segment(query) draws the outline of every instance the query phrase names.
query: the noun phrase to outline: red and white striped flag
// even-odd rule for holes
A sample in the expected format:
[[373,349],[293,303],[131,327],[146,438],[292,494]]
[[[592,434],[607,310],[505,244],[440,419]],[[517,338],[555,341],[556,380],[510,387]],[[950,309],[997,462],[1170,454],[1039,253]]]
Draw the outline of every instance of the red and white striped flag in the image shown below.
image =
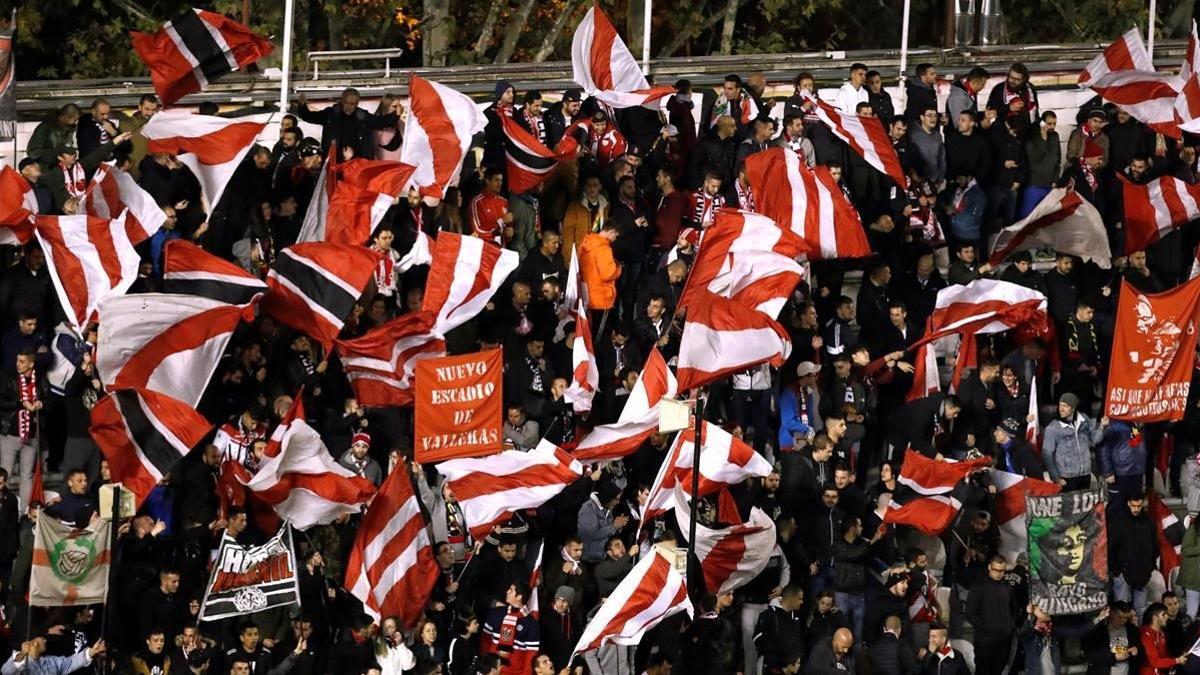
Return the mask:
[[902,189],[907,188],[907,178],[887,132],[879,118],[843,113],[833,106],[811,95],[807,97],[815,103],[815,112],[818,117],[833,134],[850,146],[851,149],[876,170],[888,176]]
[[1103,98],[1117,105],[1156,132],[1177,139],[1182,137],[1176,118],[1175,104],[1179,91],[1180,83],[1178,77],[1134,70],[1126,70],[1108,74],[1092,81],[1088,86]]
[[236,305],[248,304],[256,296],[266,291],[267,285],[260,279],[250,274],[238,265],[208,253],[198,246],[182,238],[166,242],[163,253],[163,269],[162,288],[165,293],[192,295]]
[[1191,185],[1173,176],[1162,176],[1144,185],[1133,184],[1122,175],[1117,175],[1123,183],[1124,212],[1126,236],[1125,253],[1129,253],[1144,250],[1168,232],[1192,220],[1200,219],[1200,185]]
[[107,298],[123,295],[137,278],[140,259],[129,236],[124,212],[118,218],[106,219],[85,215],[37,217],[36,235],[46,255],[46,264],[61,304],[69,321],[81,332],[88,323],[95,320],[98,306]]
[[1111,257],[1103,220],[1095,207],[1072,190],[1057,187],[1049,192],[1025,218],[1001,230],[993,242],[989,263],[996,266],[1015,252],[1048,247],[1058,252],[1072,254],[1106,269],[1111,266]]
[[1198,244],[1194,252],[1193,259],[1189,275],[1189,280],[1200,276],[1200,244]]
[[435,559],[425,519],[412,486],[412,479],[407,464],[399,463],[380,487],[359,525],[347,565],[344,587],[362,602],[364,608],[376,621],[389,616],[398,616],[405,628],[413,628],[439,579],[440,570]]
[[565,400],[571,403],[575,412],[591,411],[592,400],[599,386],[599,371],[597,367],[590,326],[587,316],[587,305],[581,300],[575,313],[575,336],[572,348],[572,379],[563,395]]
[[[697,557],[700,562],[706,589],[713,594],[729,593],[746,585],[765,569],[776,546],[776,528],[774,522],[761,508],[752,507],[748,521],[725,528],[711,528],[696,522],[696,540],[694,548]],[[672,493],[677,524],[686,537],[690,530],[690,516],[688,504],[682,490],[676,487]]]
[[587,12],[574,33],[571,50],[573,79],[587,95],[613,108],[648,106],[674,94],[675,88],[667,86],[651,87],[633,56],[602,9],[595,3]]
[[168,396],[145,389],[118,389],[99,400],[91,410],[89,433],[107,460],[112,478],[134,493],[138,507],[179,461],[211,431],[213,425],[189,405]]
[[1037,380],[1036,375],[1031,378],[1029,390],[1029,404],[1027,414],[1027,424],[1025,436],[1025,440],[1040,454],[1041,441],[1039,419],[1039,409],[1037,389]]
[[910,525],[927,535],[938,536],[951,524],[963,505],[951,494],[956,486],[972,472],[989,466],[992,460],[988,456],[961,462],[939,461],[926,457],[908,448],[905,454],[896,492],[884,513],[883,523]]
[[32,186],[21,174],[10,166],[6,165],[0,168],[0,245],[24,245],[32,238],[36,216],[39,208]]
[[1154,72],[1155,68],[1143,41],[1142,35],[1136,25],[1111,44],[1099,55],[1090,62],[1080,74],[1077,81],[1080,86],[1086,86],[1090,82],[1112,73],[1131,70],[1147,72]]
[[367,407],[409,406],[413,403],[413,379],[417,362],[422,359],[446,355],[445,340],[432,334],[433,314],[427,310],[402,315],[352,340],[338,340],[335,344],[345,371],[360,404]]
[[774,148],[751,155],[745,161],[745,172],[759,212],[773,220],[781,227],[799,235],[807,245],[809,259],[864,257],[872,253],[858,213],[824,166],[808,169],[795,153],[783,148]]
[[683,327],[677,363],[678,387],[683,391],[704,385],[731,373],[744,370],[766,362],[776,367],[781,366],[791,352],[791,342],[786,330],[776,321],[769,316],[730,299],[708,293],[689,309],[687,319]]
[[574,160],[578,153],[579,143],[571,133],[565,133],[557,147],[553,149],[548,148],[510,116],[501,114],[502,129],[505,136],[506,160],[506,175],[510,192],[515,195],[527,192],[546,182],[560,163]]
[[441,232],[435,240],[422,308],[435,314],[434,332],[441,336],[468,321],[482,311],[491,298],[518,265],[519,259],[515,251],[502,249],[481,239],[450,232]]
[[[937,361],[937,352],[933,343],[918,346],[914,361],[913,385],[906,396],[906,401],[912,401],[941,391],[940,376]],[[929,321],[927,320],[926,331],[929,331]]]
[[219,117],[193,114],[178,110],[169,110],[155,114],[140,131],[148,139],[147,148],[150,153],[168,153],[177,156],[178,161],[189,168],[200,184],[207,211],[217,207],[228,181],[265,127],[265,123],[259,123]]
[[283,249],[273,264],[267,278],[268,290],[263,299],[263,310],[284,325],[302,332],[319,341],[328,349],[343,327],[345,318],[350,315],[355,304],[372,278],[380,255],[366,247],[322,242],[297,244]]
[[292,410],[273,433],[260,467],[252,477],[240,479],[251,493],[272,506],[278,515],[297,529],[304,530],[318,524],[328,524],[343,514],[357,513],[375,495],[376,489],[372,483],[340,465],[324,445],[318,433],[310,427],[298,413],[299,400],[298,396]]
[[458,184],[460,168],[469,149],[473,136],[485,128],[487,120],[471,98],[444,85],[412,75],[410,82],[410,109],[401,150],[400,161],[416,168],[410,182],[420,189],[421,194],[431,198],[442,199],[446,188]]
[[1193,30],[1190,37],[1187,52],[1178,79],[1179,92],[1175,100],[1175,118],[1180,130],[1192,133],[1200,132],[1200,39],[1197,35],[1195,22],[1193,22]]
[[1027,551],[1027,537],[1028,533],[1025,520],[1026,506],[1026,496],[1047,496],[1057,494],[1062,490],[1057,484],[1008,472],[993,468],[990,472],[991,483],[996,488],[994,513],[1000,536],[998,552],[1011,563],[1015,563],[1018,554]]
[[688,596],[686,579],[658,549],[652,549],[650,553],[640,560],[617,586],[600,607],[581,634],[569,660],[573,660],[576,654],[597,649],[610,642],[620,645],[637,645],[644,634],[665,619],[680,612],[687,612],[689,617],[693,615],[693,606]]
[[1159,563],[1158,568],[1168,588],[1173,588],[1175,582],[1172,578],[1172,572],[1182,564],[1182,555],[1181,546],[1186,532],[1184,525],[1175,514],[1171,507],[1167,506],[1157,492],[1151,491],[1148,496],[1147,508],[1155,522],[1156,537],[1159,551]]
[[331,146],[329,158],[321,174],[297,241],[302,243],[322,241],[350,245],[361,245],[366,242],[408,184],[414,172],[414,167],[400,162],[357,158],[338,163],[333,155],[336,149]]
[[460,507],[473,540],[479,541],[519,510],[537,508],[556,495],[582,475],[582,464],[546,439],[542,439],[538,446],[530,451],[510,450],[486,457],[455,459],[439,463],[436,468],[447,480],[448,485]]
[[79,202],[79,212],[105,219],[115,218],[128,209],[125,218],[129,238],[135,245],[153,235],[166,222],[166,214],[158,205],[152,196],[136,183],[132,176],[110,164],[102,164],[97,169],[88,188]]
[[911,349],[951,335],[963,333],[986,334],[1005,331],[1020,326],[1027,326],[1037,329],[1046,324],[1047,298],[1039,292],[1010,282],[988,279],[978,279],[966,285],[954,285],[939,291],[926,333]]
[[109,298],[99,307],[100,323],[96,348],[96,367],[101,381],[108,390],[120,388],[145,388],[171,397],[193,406],[197,405],[234,331],[241,321],[254,321],[252,305],[237,306],[197,296],[165,294],[136,294]]
[[622,410],[617,422],[596,427],[581,439],[572,452],[574,457],[585,462],[614,460],[632,454],[653,433],[657,431],[659,422],[659,403],[663,397],[674,397],[678,391],[677,380],[655,346],[647,357],[641,373]]

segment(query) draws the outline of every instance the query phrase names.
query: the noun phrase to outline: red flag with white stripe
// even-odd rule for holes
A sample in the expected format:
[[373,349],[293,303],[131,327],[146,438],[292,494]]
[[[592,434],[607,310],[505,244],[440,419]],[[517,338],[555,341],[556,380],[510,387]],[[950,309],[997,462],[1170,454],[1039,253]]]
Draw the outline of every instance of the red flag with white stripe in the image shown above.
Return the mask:
[[402,315],[352,340],[338,340],[335,344],[345,372],[355,392],[355,397],[361,405],[368,407],[408,406],[413,404],[413,379],[417,362],[421,359],[444,356],[446,349],[445,340],[432,334],[433,314],[427,310]]
[[1179,78],[1156,73],[1133,70],[1126,70],[1108,74],[1091,82],[1088,86],[1103,98],[1119,106],[1133,117],[1142,122],[1156,132],[1177,139],[1182,137],[1176,118],[1175,104],[1179,91]]
[[198,296],[165,294],[136,294],[109,298],[99,308],[100,321],[95,360],[98,374],[106,389],[127,388],[143,388],[167,395],[193,406],[197,405],[233,332],[241,321],[254,321],[253,305],[233,305]]
[[692,617],[693,606],[688,596],[686,579],[658,549],[652,549],[650,553],[640,560],[617,586],[600,607],[581,634],[569,660],[573,660],[576,654],[597,649],[610,642],[620,645],[637,645],[644,634],[665,619],[680,612],[686,612]]
[[1158,493],[1151,491],[1148,496],[1148,507],[1151,516],[1155,521],[1156,536],[1159,550],[1159,569],[1168,588],[1173,588],[1172,572],[1181,566],[1182,558],[1181,546],[1185,532],[1185,527],[1179,520],[1170,507],[1165,504]]
[[366,242],[408,184],[414,172],[414,167],[400,162],[357,158],[342,162],[337,161],[335,144],[330,146],[330,152],[316,186],[300,232],[297,238],[298,242],[326,242],[353,245],[360,245]]
[[380,255],[367,247],[322,242],[297,244],[283,249],[273,264],[267,278],[268,291],[263,299],[263,310],[284,325],[307,334],[320,342],[328,349],[343,327],[345,318],[350,315],[355,304],[372,278]]
[[659,403],[663,397],[674,397],[678,391],[677,380],[655,346],[647,357],[641,373],[622,410],[617,422],[596,427],[581,439],[572,452],[573,456],[582,461],[608,461],[632,454],[653,433],[657,431],[659,422]]
[[783,148],[773,148],[747,157],[745,164],[745,172],[759,212],[773,220],[781,227],[799,235],[808,246],[808,259],[864,257],[872,253],[858,213],[824,166],[808,169],[795,153]]
[[406,629],[411,629],[419,618],[439,578],[440,570],[435,559],[425,519],[412,486],[412,479],[407,464],[399,463],[384,481],[358,527],[347,565],[344,587],[362,602],[364,609],[378,621],[383,617],[397,616]]
[[517,267],[520,259],[515,251],[502,249],[481,239],[450,232],[441,232],[435,240],[422,308],[435,313],[434,333],[443,335],[466,322],[481,312],[494,294]]
[[258,35],[247,27],[220,14],[198,9],[192,9],[163,24],[158,32],[150,34],[134,31],[130,33],[133,46],[150,71],[152,83],[164,106],[169,106],[184,96],[207,88],[208,84],[230,72],[249,65],[270,54],[273,49],[271,41]]
[[1056,188],[1048,193],[1025,218],[1001,230],[993,241],[989,263],[995,266],[1015,252],[1043,248],[1078,256],[1085,261],[1092,261],[1105,270],[1111,266],[1111,256],[1107,241],[1107,235],[1103,221],[1095,207],[1072,190]]
[[128,208],[125,219],[130,240],[136,245],[153,235],[166,222],[166,214],[158,205],[152,196],[136,183],[132,176],[110,164],[102,164],[97,169],[88,188],[79,202],[78,209],[80,213],[108,219],[115,218]]
[[1020,326],[1025,326],[1037,331],[1047,324],[1047,299],[1039,292],[1010,282],[988,279],[978,279],[966,285],[955,285],[939,290],[926,334],[909,349],[958,333],[988,334],[1005,331]]
[[272,506],[278,515],[297,529],[304,530],[318,524],[329,524],[342,515],[357,513],[376,494],[375,485],[340,465],[326,448],[317,432],[311,428],[298,412],[299,400],[298,396],[292,410],[273,433],[261,465],[251,478],[239,477],[250,493]]
[[166,243],[163,252],[163,269],[162,288],[165,293],[193,295],[235,305],[250,303],[254,297],[266,291],[267,285],[260,279],[250,274],[238,265],[208,253],[198,246],[184,239],[175,239]]
[[675,88],[667,86],[651,87],[633,56],[618,34],[614,26],[597,2],[593,4],[577,27],[572,40],[572,63],[573,79],[587,95],[613,108],[624,108],[650,105],[675,94]]
[[1057,484],[996,469],[991,469],[990,474],[992,485],[996,488],[994,513],[1000,536],[999,552],[1011,563],[1015,563],[1018,554],[1027,551],[1027,537],[1028,533],[1025,520],[1026,504],[1026,496],[1047,496],[1057,494],[1062,490]]
[[124,212],[118,218],[106,219],[85,215],[37,217],[36,235],[46,255],[46,264],[61,304],[68,319],[81,332],[88,323],[95,320],[98,306],[107,298],[122,295],[137,278],[140,259],[129,236]]
[[850,146],[851,149],[876,170],[888,176],[902,189],[908,186],[907,178],[891,141],[879,118],[843,113],[833,106],[810,95],[808,99],[815,103],[814,111],[818,117],[833,134]]
[[926,457],[908,448],[905,454],[896,492],[884,513],[883,523],[910,525],[931,536],[938,536],[948,528],[963,506],[952,494],[956,486],[972,472],[989,466],[992,458],[984,457],[962,462],[940,461]]
[[510,192],[515,195],[527,192],[546,182],[560,163],[574,160],[578,153],[579,143],[573,134],[566,132],[555,149],[548,148],[510,116],[501,114],[502,130],[505,136],[506,160],[506,175]]
[[1154,72],[1155,68],[1143,41],[1142,35],[1136,26],[1109,45],[1104,51],[1090,62],[1080,74],[1077,81],[1080,86],[1085,86],[1090,82],[1112,73],[1131,70]]
[[546,439],[542,439],[538,446],[530,451],[510,450],[486,457],[448,460],[437,465],[438,471],[444,476],[462,512],[473,540],[480,541],[489,534],[494,526],[502,524],[517,511],[537,508],[556,495],[582,475],[582,464]]
[[1117,174],[1123,184],[1124,212],[1126,234],[1125,251],[1129,253],[1143,250],[1167,233],[1185,223],[1200,218],[1200,185],[1191,185],[1173,176],[1162,176],[1144,185],[1133,184],[1122,175]]
[[427,197],[442,199],[446,188],[458,184],[459,172],[474,135],[483,130],[487,123],[486,118],[471,99],[447,86],[412,75],[410,82],[410,109],[401,150],[400,161],[416,168],[410,181]]
[[17,171],[10,166],[6,165],[0,168],[0,245],[24,245],[32,238],[35,221],[38,210],[38,203],[31,184]]
[[575,336],[572,348],[572,379],[563,395],[565,400],[571,403],[575,412],[591,411],[592,400],[599,386],[599,375],[591,333],[591,329],[587,316],[587,307],[585,302],[581,300],[575,313]]
[[777,367],[781,366],[791,352],[790,338],[781,325],[769,316],[732,300],[707,292],[690,310],[683,327],[677,363],[678,385],[681,391],[698,387],[735,372],[742,371],[765,362]]
[[1200,38],[1198,38],[1195,22],[1193,22],[1193,29],[1190,37],[1185,59],[1178,77],[1179,92],[1175,100],[1175,118],[1180,130],[1192,133],[1200,132]]
[[187,166],[199,182],[209,212],[217,206],[228,182],[265,127],[265,123],[259,123],[235,119],[193,114],[176,109],[156,113],[140,131],[148,139],[147,148],[149,152],[176,155],[179,162]]
[[[761,508],[752,507],[749,520],[743,523],[723,528],[711,528],[696,522],[696,540],[694,549],[702,570],[706,589],[713,594],[729,593],[746,585],[765,569],[776,546],[776,528],[774,522]],[[690,516],[688,504],[682,490],[677,487],[672,493],[676,520],[686,538],[690,530]]]
[[1029,404],[1027,414],[1027,424],[1025,436],[1025,440],[1031,445],[1040,456],[1041,444],[1041,440],[1039,420],[1039,410],[1037,388],[1037,380],[1036,375],[1031,378],[1029,392]]

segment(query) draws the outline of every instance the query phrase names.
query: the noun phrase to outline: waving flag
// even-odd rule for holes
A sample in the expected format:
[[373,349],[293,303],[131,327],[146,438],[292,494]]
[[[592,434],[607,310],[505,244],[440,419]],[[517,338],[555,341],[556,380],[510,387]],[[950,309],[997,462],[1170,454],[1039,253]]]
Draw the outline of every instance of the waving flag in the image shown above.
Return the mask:
[[938,461],[926,457],[909,448],[905,453],[896,491],[884,514],[883,522],[909,525],[931,536],[939,536],[951,524],[963,505],[951,494],[957,485],[972,472],[989,466],[992,460],[988,456],[961,462]]
[[1111,73],[1090,82],[1088,86],[1106,100],[1118,105],[1136,119],[1144,123],[1154,131],[1176,139],[1182,137],[1176,118],[1175,104],[1179,93],[1179,78],[1136,70],[1125,70]]
[[1068,253],[1096,263],[1100,268],[1111,268],[1111,256],[1107,241],[1107,234],[1101,217],[1095,207],[1072,190],[1056,188],[1048,193],[1024,219],[1001,230],[993,242],[989,263],[995,266],[1016,252],[1048,247],[1060,253]]
[[450,232],[440,232],[434,243],[433,257],[421,309],[436,313],[434,332],[441,336],[468,321],[482,311],[491,298],[518,265],[519,259],[515,251],[502,249],[481,239]]
[[1014,565],[1018,554],[1028,551],[1028,545],[1025,518],[1027,495],[1042,496],[1057,494],[1061,491],[1061,487],[1054,483],[994,469],[989,472],[992,484],[996,487],[995,504],[995,521],[999,529],[1000,543],[998,552]]
[[95,359],[97,372],[106,389],[127,388],[145,388],[195,406],[199,401],[233,332],[242,320],[253,321],[253,307],[232,305],[198,296],[163,294],[137,294],[110,298],[100,305],[100,322]]
[[147,148],[150,153],[160,152],[176,155],[179,162],[187,166],[198,180],[209,211],[217,207],[228,182],[265,127],[265,123],[259,123],[219,117],[192,114],[177,109],[156,113],[140,131],[148,139]]
[[816,115],[834,135],[850,146],[851,149],[876,170],[888,176],[902,189],[908,187],[907,179],[891,141],[879,118],[843,113],[831,105],[810,95],[808,99],[814,102]]
[[413,404],[413,379],[417,363],[420,359],[443,356],[446,349],[445,340],[432,334],[433,314],[427,310],[402,315],[352,340],[338,340],[335,344],[342,361],[343,368],[354,390],[356,398],[361,405],[368,407],[408,406]]
[[298,236],[297,242],[326,242],[359,246],[368,240],[392,205],[405,189],[416,168],[401,162],[356,158],[340,163],[336,155],[336,144],[332,144],[324,167],[320,175]]
[[400,462],[383,483],[359,525],[346,569],[345,587],[363,603],[363,608],[378,621],[381,617],[398,616],[405,628],[413,628],[440,577],[440,570],[434,556],[426,521],[412,486],[413,478],[406,464]]
[[1144,185],[1137,185],[1127,180],[1122,174],[1117,174],[1123,184],[1124,220],[1126,234],[1125,249],[1126,253],[1144,250],[1167,233],[1189,221],[1200,219],[1200,185],[1191,185],[1173,176],[1161,176]]
[[1155,68],[1143,41],[1142,35],[1136,25],[1111,44],[1099,55],[1092,60],[1079,75],[1078,84],[1082,86],[1111,73],[1132,70],[1147,72],[1154,72]]
[[500,118],[505,139],[506,155],[506,173],[509,189],[512,194],[520,194],[530,191],[548,180],[559,163],[573,160],[578,152],[578,143],[572,135],[566,133],[556,149],[552,150],[543,145],[534,135],[519,124],[511,116],[503,115]]
[[1178,77],[1179,92],[1175,100],[1175,118],[1180,130],[1192,133],[1200,132],[1200,38],[1198,38],[1194,21],[1185,59]]
[[575,336],[572,348],[572,379],[563,395],[565,400],[571,403],[575,412],[591,411],[592,400],[599,386],[599,375],[587,312],[586,302],[580,300],[575,316]]
[[637,645],[645,633],[670,616],[685,611],[691,616],[694,608],[688,596],[686,581],[682,574],[674,568],[671,562],[655,548],[639,561],[618,585],[596,612],[578,639],[572,655],[597,649],[610,642],[620,645]]
[[809,259],[864,257],[872,254],[858,213],[824,166],[808,169],[795,153],[783,148],[772,148],[748,157],[745,162],[745,172],[759,212],[773,220],[781,227],[800,235],[807,246]]
[[791,352],[790,337],[780,324],[769,316],[730,299],[707,293],[689,311],[682,333],[677,364],[677,374],[680,390],[686,390],[706,384],[732,373],[748,369],[765,362],[777,367],[781,366]]
[[24,245],[32,238],[35,221],[38,210],[38,203],[31,184],[17,171],[10,166],[6,165],[0,168],[0,244],[9,245]]
[[458,184],[459,172],[474,135],[485,128],[487,120],[472,99],[444,85],[413,75],[410,81],[410,108],[399,161],[415,167],[412,181],[426,197],[441,199],[446,188]]
[[129,236],[124,213],[116,219],[106,219],[84,215],[62,216],[38,216],[36,234],[46,255],[46,264],[63,309],[69,321],[80,331],[96,318],[97,308],[104,299],[124,294],[137,278],[140,259]]
[[136,245],[153,235],[166,222],[166,215],[151,196],[128,173],[108,164],[101,164],[93,176],[92,181],[79,203],[79,212],[105,219],[115,218],[128,208],[125,221],[130,241]]
[[372,278],[379,254],[365,247],[321,242],[296,244],[281,251],[267,276],[268,291],[263,300],[263,310],[282,324],[315,338],[328,348],[337,336],[358,299]]
[[1150,514],[1154,519],[1159,551],[1159,568],[1168,589],[1173,587],[1172,572],[1180,566],[1182,561],[1181,546],[1186,529],[1168,505],[1164,503],[1161,497],[1157,492],[1151,491],[1148,495],[1148,507]]
[[163,254],[163,269],[162,288],[166,293],[193,295],[234,305],[248,304],[257,295],[266,291],[267,285],[260,279],[248,273],[242,267],[211,254],[194,244],[181,238],[166,243]]
[[153,85],[164,106],[169,106],[187,94],[203,90],[212,82],[230,72],[249,65],[271,53],[273,48],[270,41],[252,32],[245,26],[217,13],[196,9],[191,9],[164,24],[157,33],[149,34],[131,31],[133,47],[149,68]]
[[107,459],[112,478],[134,493],[138,507],[179,461],[206,436],[213,426],[190,406],[168,396],[144,389],[119,389],[102,398],[91,410],[90,435]]
[[480,541],[492,530],[493,526],[503,524],[515,511],[537,508],[556,495],[582,475],[582,464],[547,440],[543,439],[532,451],[510,450],[486,457],[455,459],[439,463],[436,468],[444,476],[460,507],[473,540]]
[[659,422],[659,402],[664,397],[674,397],[678,390],[676,378],[655,346],[647,357],[641,373],[616,423],[595,427],[577,443],[572,455],[581,461],[608,461],[632,454],[653,433],[657,431]]
[[675,93],[674,88],[665,86],[651,88],[636,61],[597,1],[588,11],[576,29],[572,42],[572,63],[573,79],[588,96],[614,108],[625,108],[652,104]]
[[1036,329],[1046,324],[1047,298],[1039,292],[1010,282],[987,279],[978,279],[966,285],[956,285],[945,288],[938,292],[929,326],[924,336],[912,345],[911,349],[951,335],[964,333],[985,334],[1005,331],[1020,326],[1030,326]]
[[[706,589],[713,594],[729,593],[746,585],[765,569],[776,546],[776,525],[763,510],[752,506],[749,521],[726,528],[711,528],[701,523],[696,523],[696,540],[694,548],[702,570]],[[682,490],[677,487],[673,492],[674,510],[677,523],[686,538],[690,530],[690,517],[689,508]]]

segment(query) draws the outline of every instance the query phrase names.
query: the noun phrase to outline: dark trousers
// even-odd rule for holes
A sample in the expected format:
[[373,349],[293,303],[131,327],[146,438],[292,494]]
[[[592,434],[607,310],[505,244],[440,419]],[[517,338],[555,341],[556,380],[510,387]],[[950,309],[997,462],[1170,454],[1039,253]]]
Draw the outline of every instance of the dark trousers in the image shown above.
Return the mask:
[[994,633],[994,629],[982,630],[976,626],[975,659],[975,675],[1002,675],[1007,665],[1011,650],[1011,635],[1006,635],[1000,639],[989,635],[986,639],[980,637],[980,633]]
[[1066,484],[1063,488],[1063,492],[1086,490],[1091,487],[1091,475],[1089,475],[1067,478],[1065,478]]

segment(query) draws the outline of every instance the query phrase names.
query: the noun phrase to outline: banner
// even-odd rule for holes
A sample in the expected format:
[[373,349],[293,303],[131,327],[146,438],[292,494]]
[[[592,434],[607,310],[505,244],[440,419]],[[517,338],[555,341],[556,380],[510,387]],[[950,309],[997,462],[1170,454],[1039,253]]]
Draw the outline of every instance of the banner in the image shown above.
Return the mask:
[[1196,314],[1200,306],[1200,280],[1194,279],[1167,292],[1146,295],[1123,280],[1116,319],[1106,405],[1106,415],[1114,419],[1143,422],[1180,421],[1184,416],[1195,357],[1196,337]]
[[218,620],[273,608],[300,603],[296,565],[292,546],[291,527],[285,524],[273,538],[260,546],[244,547],[229,538],[224,538],[214,564],[199,617],[201,621]]
[[7,29],[0,29],[0,140],[10,140],[15,138],[16,132],[17,114],[15,92],[15,72],[14,47],[16,24],[16,13],[14,8],[12,16],[12,22]]
[[77,529],[65,524],[41,511],[38,515],[34,529],[34,543],[30,595],[30,606],[51,606],[87,605],[105,602],[110,562],[111,520],[98,519],[87,528]]
[[501,451],[502,382],[503,366],[501,349],[482,352],[448,357],[423,359],[417,363],[415,381],[415,460],[421,463],[431,463],[454,458],[480,457]]
[[1108,571],[1105,511],[1106,491],[1078,491],[1056,495],[1026,498],[1026,525],[1028,536],[1031,602],[1050,615],[1079,614],[1103,608],[1108,604]]

